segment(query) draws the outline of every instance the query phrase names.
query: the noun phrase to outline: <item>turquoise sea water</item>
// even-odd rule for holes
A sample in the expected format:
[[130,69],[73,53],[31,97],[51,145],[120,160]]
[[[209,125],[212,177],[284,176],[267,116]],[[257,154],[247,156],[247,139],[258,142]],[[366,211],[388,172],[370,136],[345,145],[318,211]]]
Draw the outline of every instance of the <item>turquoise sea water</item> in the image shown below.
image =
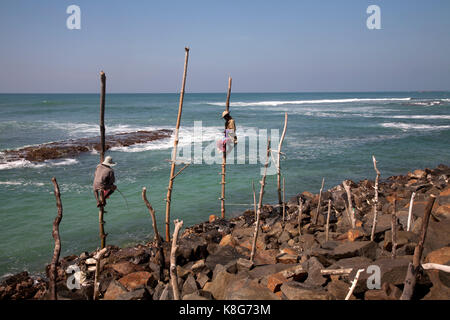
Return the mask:
[[[317,193],[324,176],[326,189],[340,183],[345,179],[358,180],[375,177],[371,159],[373,153],[377,158],[382,178],[420,168],[450,163],[450,92],[411,92],[381,93],[232,93],[231,112],[236,121],[239,144],[250,141],[243,138],[247,132],[252,137],[261,130],[282,129],[285,111],[289,115],[288,129],[283,150],[286,154],[282,166],[286,179],[286,198],[306,189]],[[99,154],[87,153],[75,158],[34,164],[23,161],[8,163],[0,162],[0,275],[27,270],[33,273],[41,272],[51,259],[54,245],[51,231],[56,209],[51,177],[56,177],[61,187],[64,216],[60,226],[62,245],[62,256],[95,249],[99,245],[98,230],[98,213],[91,189],[94,170],[99,158]],[[115,193],[108,203],[105,229],[108,234],[107,243],[122,246],[147,240],[152,236],[150,216],[140,196],[142,187],[146,185],[149,199],[156,210],[159,229],[164,230],[165,195],[168,182],[172,139],[167,139],[146,144],[113,150],[108,152],[118,164],[115,168],[118,187],[128,200],[129,211],[121,194]],[[98,94],[2,94],[0,98],[0,150],[16,148],[54,141],[98,135],[99,99]],[[106,100],[106,134],[146,129],[175,128],[179,94],[108,94]],[[193,164],[177,177],[173,194],[171,219],[180,218],[188,226],[208,219],[209,214],[220,215],[220,164],[203,164]],[[226,96],[222,94],[186,94],[181,124],[180,149],[194,146],[189,139],[194,131],[194,121],[202,121],[203,149],[212,145],[223,127],[223,121],[220,117]],[[227,216],[233,216],[252,206],[252,180],[259,181],[261,163],[247,163],[258,149],[252,145],[246,148],[247,164],[232,164],[227,167]],[[276,202],[276,175],[268,176],[264,202]]]

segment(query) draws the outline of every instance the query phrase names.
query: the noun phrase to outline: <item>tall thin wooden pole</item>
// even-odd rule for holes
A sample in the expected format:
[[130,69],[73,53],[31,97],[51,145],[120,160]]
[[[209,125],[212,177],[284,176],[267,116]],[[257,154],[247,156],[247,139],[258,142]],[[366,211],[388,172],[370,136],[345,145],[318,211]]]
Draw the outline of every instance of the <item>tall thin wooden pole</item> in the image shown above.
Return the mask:
[[281,149],[285,136],[287,127],[288,117],[287,112],[286,111],[285,116],[284,127],[282,133],[278,147],[277,162],[277,183],[278,199],[280,210],[282,205],[281,185],[281,166],[280,162],[281,154]]
[[410,198],[410,203],[408,215],[407,226],[407,231],[410,231],[412,220],[412,212],[414,201],[414,200],[416,193],[414,192],[412,192],[411,199]]
[[284,223],[285,220],[286,207],[285,198],[285,179],[283,176],[283,191],[282,208],[282,217]]
[[263,197],[268,166],[269,162],[270,152],[271,152],[270,147],[270,138],[268,138],[267,147],[266,161],[264,169],[264,173],[261,181],[260,182],[261,186],[260,190],[258,206],[257,213],[257,217],[254,236],[251,253],[250,260],[251,261],[253,262],[256,250],[256,244],[259,228],[260,212],[261,214],[262,209]]
[[392,258],[394,259],[396,258],[397,240],[397,216],[396,212],[397,210],[397,206],[396,199],[394,199],[393,206],[393,212],[391,218],[391,233],[392,249],[391,254],[392,252]]
[[[227,153],[226,149],[226,145],[225,143],[223,147],[222,162],[221,183],[221,195],[220,199],[221,203],[221,218],[224,219],[225,217],[225,195],[226,173],[226,159]],[[226,103],[226,107],[225,111],[229,112],[229,107],[231,91],[232,79],[233,78],[229,77],[227,95]],[[225,126],[225,133],[224,133],[226,136],[226,123]]]
[[105,74],[102,70],[100,73],[101,86],[100,105],[100,137],[101,139],[100,162],[104,162],[105,148],[106,148],[105,143],[105,127],[104,122],[105,106],[105,102],[106,80],[106,76]]
[[375,231],[377,222],[378,210],[377,211],[378,203],[378,187],[380,175],[381,175],[379,170],[377,168],[377,162],[375,156],[372,156],[373,160],[374,169],[375,169],[377,175],[376,176],[374,189],[375,191],[374,201],[373,208],[373,215],[374,215],[373,219],[373,223],[371,232],[371,236],[370,240],[374,242]]
[[321,198],[322,193],[324,186],[324,177],[322,180],[321,188],[320,190],[318,202],[316,215],[315,217],[314,224],[317,224],[319,215],[320,214]]
[[252,179],[252,185],[253,197],[254,209],[255,217],[255,221],[257,218],[257,209],[256,196],[254,182]]
[[404,283],[404,288],[400,300],[410,300],[414,292],[414,289],[419,271],[421,256],[422,256],[423,248],[426,237],[429,221],[431,213],[436,197],[435,195],[431,195],[426,206],[423,218],[421,232],[421,236],[418,244],[415,248],[413,259],[413,263],[409,264],[406,277]]
[[329,224],[331,209],[331,200],[329,200],[328,203],[328,210],[326,224],[326,241],[330,240],[329,239]]
[[[100,148],[100,162],[101,164],[104,160],[106,148],[105,137],[105,127],[104,123],[105,105],[106,78],[105,72],[101,71],[100,74],[101,85],[100,104],[100,137],[101,141]],[[104,223],[105,223],[103,219],[104,215],[104,207],[102,204],[99,208],[99,233],[101,241],[101,249],[105,248],[106,242],[106,235],[104,229]],[[104,202],[104,197],[103,190],[100,190],[100,200],[103,205]]]
[[52,235],[55,241],[54,253],[53,256],[50,268],[50,296],[52,300],[57,300],[56,280],[57,276],[57,266],[60,254],[61,248],[61,243],[59,233],[59,225],[62,219],[63,211],[60,195],[60,192],[58,184],[55,178],[53,176],[52,181],[54,187],[54,191],[58,212],[53,224]]
[[298,226],[299,236],[301,236],[302,235],[301,230],[302,213],[303,211],[303,202],[302,198],[299,198],[298,215]]
[[184,99],[185,86],[187,71],[189,52],[189,48],[185,46],[185,57],[183,77],[182,81],[182,85],[180,94],[179,107],[177,118],[173,149],[171,161],[171,165],[170,176],[167,194],[166,201],[166,215],[165,219],[166,229],[166,241],[169,242],[170,240],[170,213],[171,197],[173,186],[174,176],[175,172],[176,160],[177,148],[179,140],[179,131],[181,119],[183,103]]

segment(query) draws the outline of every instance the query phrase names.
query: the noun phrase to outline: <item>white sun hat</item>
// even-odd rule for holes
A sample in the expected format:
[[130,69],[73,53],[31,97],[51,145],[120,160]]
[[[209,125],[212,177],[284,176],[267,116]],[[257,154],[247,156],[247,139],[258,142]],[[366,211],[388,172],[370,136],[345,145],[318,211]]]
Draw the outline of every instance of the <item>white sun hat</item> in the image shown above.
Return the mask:
[[115,166],[116,164],[116,163],[112,161],[112,157],[111,156],[107,156],[103,162],[102,164],[104,165],[111,166]]

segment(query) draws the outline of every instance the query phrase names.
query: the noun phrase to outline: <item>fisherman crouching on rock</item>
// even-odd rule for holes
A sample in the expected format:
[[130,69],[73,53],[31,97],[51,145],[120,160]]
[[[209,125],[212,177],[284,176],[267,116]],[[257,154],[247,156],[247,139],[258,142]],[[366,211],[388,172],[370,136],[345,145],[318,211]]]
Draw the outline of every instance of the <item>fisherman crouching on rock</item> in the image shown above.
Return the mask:
[[[93,185],[94,193],[97,203],[97,207],[104,206],[106,205],[106,199],[118,188],[114,184],[115,180],[114,171],[111,167],[117,165],[112,160],[111,156],[107,156],[103,162],[97,166],[95,172]],[[98,190],[101,193],[99,198]]]

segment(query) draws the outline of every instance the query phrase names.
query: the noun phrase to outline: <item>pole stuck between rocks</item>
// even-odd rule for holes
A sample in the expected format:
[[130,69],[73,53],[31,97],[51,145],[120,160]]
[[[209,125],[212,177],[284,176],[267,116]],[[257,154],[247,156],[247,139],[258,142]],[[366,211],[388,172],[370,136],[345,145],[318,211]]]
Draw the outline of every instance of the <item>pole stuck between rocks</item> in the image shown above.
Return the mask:
[[322,179],[321,190],[320,188],[318,203],[315,217],[314,222],[314,223],[316,226],[318,222],[318,218],[320,213],[321,199],[322,193],[324,186],[324,178]]
[[99,288],[100,286],[99,277],[101,270],[101,260],[103,257],[107,250],[107,248],[102,248],[94,257],[94,258],[96,261],[96,265],[94,281],[94,287],[93,300],[98,300],[99,294]]
[[276,161],[277,167],[277,183],[278,199],[280,210],[282,205],[281,186],[281,166],[280,162],[281,156],[281,152],[282,144],[284,140],[286,132],[287,127],[288,117],[287,113],[285,113],[285,117],[284,126],[280,140],[278,147],[277,158],[277,163]]
[[392,240],[391,238],[392,244],[392,258],[394,259],[396,258],[397,240],[397,213],[396,215],[397,207],[397,199],[394,199],[393,204],[393,212],[391,218],[391,234]]
[[148,209],[152,219],[152,224],[154,232],[154,240],[159,253],[159,258],[161,274],[162,276],[162,272],[165,266],[164,250],[163,249],[162,244],[162,240],[157,228],[156,218],[155,213],[155,211],[152,206],[148,200],[146,196],[146,189],[147,188],[143,187],[142,192],[142,198]]
[[377,206],[378,208],[378,187],[380,175],[381,175],[379,170],[377,168],[377,162],[375,156],[372,156],[374,168],[376,172],[375,186],[374,187],[375,192],[373,208],[373,212],[374,218],[373,216],[373,221],[370,240],[374,242],[375,231],[377,223],[377,219],[378,211]]
[[412,212],[414,201],[414,200],[416,193],[414,192],[412,192],[409,208],[407,224],[407,231],[411,231],[410,230],[412,222]]
[[52,260],[49,271],[50,281],[49,292],[50,290],[50,298],[53,300],[57,300],[56,280],[57,276],[57,267],[60,255],[61,249],[61,244],[59,232],[59,225],[62,219],[63,214],[63,210],[60,195],[60,190],[56,178],[52,177],[52,182],[54,186],[54,193],[56,200],[57,210],[58,212],[53,224],[52,236],[53,236],[55,243],[54,251]]
[[329,200],[328,203],[328,208],[326,224],[326,241],[330,240],[329,239],[329,223],[331,211],[331,200]]
[[170,260],[170,276],[173,292],[174,300],[180,300],[180,293],[178,285],[177,269],[176,264],[176,252],[178,248],[177,242],[178,240],[178,235],[181,228],[184,222],[177,219],[173,221],[175,226],[174,230],[171,249]]
[[409,263],[406,277],[404,283],[404,288],[400,300],[410,300],[414,292],[414,288],[417,280],[417,275],[419,274],[420,262],[426,237],[429,221],[431,213],[436,197],[435,195],[430,195],[427,205],[426,205],[422,223],[421,234],[419,242],[415,248],[413,259],[413,263]]
[[353,229],[355,228],[355,223],[356,225],[355,218],[355,213],[353,209],[352,203],[351,190],[350,184],[346,180],[342,182],[347,195],[348,204],[347,211],[348,209],[348,214],[351,220],[351,224]]
[[301,236],[302,235],[301,230],[302,213],[303,211],[303,201],[301,197],[299,197],[298,202],[299,202],[298,209],[298,226],[299,236]]
[[[225,195],[226,173],[226,156],[227,158],[226,144],[224,144],[223,149],[222,158],[222,162],[221,183],[221,197],[219,198],[221,202],[221,218],[224,219],[225,217]],[[229,77],[227,94],[226,105],[225,111],[229,112],[230,97],[231,93],[232,78],[230,77]],[[226,136],[226,129],[225,127],[225,133],[224,133]]]
[[185,86],[187,71],[189,52],[189,48],[185,46],[185,56],[184,69],[182,81],[182,85],[180,93],[179,107],[178,112],[176,126],[174,139],[174,143],[171,160],[171,165],[170,176],[167,194],[166,199],[166,215],[165,219],[166,229],[166,241],[169,242],[170,240],[170,213],[171,199],[173,184],[175,178],[178,173],[175,175],[176,160],[177,148],[179,140],[179,131],[181,119],[183,103],[184,99]]
[[256,250],[256,245],[259,228],[260,212],[261,214],[262,209],[263,197],[268,166],[271,153],[270,146],[270,139],[269,137],[267,144],[266,162],[264,168],[264,173],[262,178],[260,182],[261,185],[259,197],[257,213],[257,217],[254,236],[251,253],[250,260],[251,261],[253,262]]

